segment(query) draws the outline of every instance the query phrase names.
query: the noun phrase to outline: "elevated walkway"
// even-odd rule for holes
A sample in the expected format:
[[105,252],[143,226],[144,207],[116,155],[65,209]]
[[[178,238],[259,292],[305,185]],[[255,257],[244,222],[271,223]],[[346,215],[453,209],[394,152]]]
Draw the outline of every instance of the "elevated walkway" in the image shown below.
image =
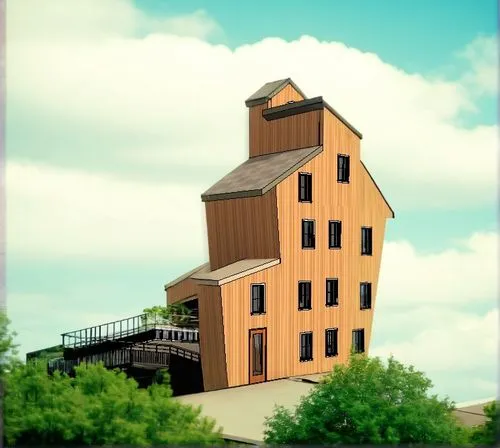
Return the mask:
[[171,325],[166,325],[156,321],[152,321],[147,318],[147,314],[142,314],[131,317],[62,334],[62,344],[64,349],[72,348],[72,349],[97,345],[111,341],[128,341],[147,340],[146,334],[154,334],[156,338],[171,341],[181,341],[198,342],[198,329],[187,327],[183,328]]
[[152,320],[145,313],[135,316],[61,334],[63,356],[48,360],[48,372],[52,374],[57,370],[71,374],[76,366],[82,364],[91,364],[102,362],[106,368],[120,368],[126,370],[132,368],[155,370],[172,367],[172,356],[192,362],[199,363],[200,359],[199,340],[199,333],[197,328],[189,327],[179,327]]
[[156,370],[169,367],[171,363],[171,355],[178,356],[196,362],[200,362],[199,349],[199,345],[194,343],[186,343],[184,348],[181,343],[155,342],[148,342],[102,351],[98,353],[91,353],[67,360],[63,357],[53,359],[48,361],[48,370],[49,374],[54,373],[57,369],[68,374],[72,374],[75,367],[81,364],[95,364],[99,362],[103,363],[105,367],[111,369],[115,368],[128,369],[134,367],[144,369],[149,369]]

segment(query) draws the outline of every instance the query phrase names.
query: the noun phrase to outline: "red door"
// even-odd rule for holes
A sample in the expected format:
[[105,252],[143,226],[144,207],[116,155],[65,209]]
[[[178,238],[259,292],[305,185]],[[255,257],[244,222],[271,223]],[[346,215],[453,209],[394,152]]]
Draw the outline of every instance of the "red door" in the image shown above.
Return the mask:
[[266,381],[266,364],[267,350],[266,331],[265,327],[260,329],[251,329],[249,332],[249,365],[250,369],[249,374],[249,383],[252,384]]

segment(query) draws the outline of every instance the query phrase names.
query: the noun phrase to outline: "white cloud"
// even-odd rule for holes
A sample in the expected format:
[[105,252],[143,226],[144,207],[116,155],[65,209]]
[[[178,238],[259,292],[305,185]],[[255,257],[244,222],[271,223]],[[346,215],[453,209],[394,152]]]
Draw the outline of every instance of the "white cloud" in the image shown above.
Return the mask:
[[431,254],[420,254],[409,242],[390,242],[385,244],[374,321],[371,355],[385,358],[392,354],[401,362],[413,365],[430,377],[440,394],[446,394],[458,401],[462,401],[495,395],[499,338],[498,332],[499,314],[495,299],[498,295],[498,263],[497,259],[498,233],[477,233],[458,243],[458,247]]
[[[7,129],[9,157],[35,159],[95,168],[96,160],[100,160],[101,168],[118,173],[141,165],[146,170],[167,170],[173,166],[189,181],[201,175],[208,184],[246,157],[248,126],[244,99],[267,81],[291,76],[309,96],[322,95],[365,135],[361,154],[396,211],[418,207],[462,208],[493,203],[496,189],[496,126],[479,126],[465,130],[453,122],[464,111],[474,110],[473,96],[458,82],[446,82],[409,74],[384,62],[377,56],[334,42],[322,42],[307,36],[291,43],[275,38],[231,50],[223,45],[214,45],[199,39],[174,35],[177,29],[191,29],[178,17],[169,19],[169,26],[158,28],[154,19],[132,7],[129,2],[114,0],[110,2],[79,2],[77,7],[65,8],[66,2],[50,3],[52,10],[38,5],[35,28],[27,35],[28,23],[22,8],[13,7],[8,18],[7,60],[8,116]],[[198,12],[189,17],[196,23],[205,23],[206,14]],[[138,22],[144,30],[140,37],[135,36]],[[49,37],[52,30],[58,30],[58,39]],[[60,37],[67,34],[76,38],[67,40]],[[188,32],[201,37],[206,32]]]
[[437,253],[421,254],[408,242],[386,242],[383,250],[381,275],[378,295],[382,298],[385,306],[404,308],[423,306],[447,305],[451,306],[468,305],[472,299],[476,303],[487,301],[497,296],[498,254],[499,241],[498,234],[492,232],[472,234],[468,239],[457,242],[457,246]]
[[[481,316],[459,312],[450,307],[435,306],[424,308],[410,309],[406,312],[393,312],[390,317],[401,321],[395,324],[400,327],[406,324],[405,339],[399,341],[395,330],[390,341],[378,345],[371,353],[376,356],[394,354],[395,358],[406,363],[414,364],[418,368],[430,373],[443,371],[448,372],[462,370],[470,373],[478,369],[495,368],[498,362],[497,354],[498,350],[498,309],[494,309]],[[413,329],[417,332],[412,338],[408,335]],[[387,324],[387,317],[380,320]]]
[[[497,395],[498,347],[499,342],[498,327],[499,318],[498,307],[481,316],[454,310],[452,306],[447,308],[439,306],[406,310],[407,312],[378,309],[374,329],[374,338],[370,355],[385,358],[392,355],[399,361],[407,365],[412,365],[424,373],[432,380],[435,391],[442,395],[448,395],[457,402]],[[376,333],[383,325],[387,326],[385,330],[387,339],[382,342]]]
[[463,81],[478,94],[496,94],[498,90],[499,75],[498,68],[498,36],[479,36],[466,46],[464,50],[458,54],[470,64],[470,70],[464,76]]
[[125,37],[135,37],[155,32],[194,37],[205,38],[215,35],[221,36],[222,31],[219,25],[203,10],[197,10],[190,14],[178,15],[171,17],[160,18],[146,14],[135,6],[133,0],[108,0],[104,2],[97,0],[72,0],[70,6],[66,0],[53,0],[42,2],[35,0],[18,0],[10,3],[7,9],[8,38],[30,42],[41,39],[50,41],[54,43],[61,38],[68,40],[71,45],[80,40],[93,41],[104,38]]
[[173,257],[177,259],[188,258],[205,250],[206,245],[199,185],[151,184],[128,182],[110,177],[104,177],[73,170],[63,170],[51,167],[21,164],[9,162],[7,166],[7,238],[9,255],[13,257],[107,259],[119,259],[149,260]]

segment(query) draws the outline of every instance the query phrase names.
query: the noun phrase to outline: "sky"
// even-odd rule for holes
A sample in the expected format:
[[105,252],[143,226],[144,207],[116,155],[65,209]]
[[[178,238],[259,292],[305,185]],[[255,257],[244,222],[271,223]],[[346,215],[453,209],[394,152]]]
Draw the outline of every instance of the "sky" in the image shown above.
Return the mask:
[[385,358],[391,354],[425,372],[434,383],[434,392],[460,402],[497,395],[498,301],[497,276],[498,272],[497,71],[496,1],[462,1],[459,9],[452,0],[390,1],[241,2],[188,0],[181,2],[109,0],[16,0],[7,4],[6,117],[6,283],[8,311],[22,354],[60,343],[60,333],[139,314],[143,308],[166,302],[163,285],[208,259],[204,211],[200,194],[247,157],[248,141],[246,98],[266,82],[291,77],[309,97],[321,95],[363,134],[361,156],[397,215],[387,226],[370,353]]

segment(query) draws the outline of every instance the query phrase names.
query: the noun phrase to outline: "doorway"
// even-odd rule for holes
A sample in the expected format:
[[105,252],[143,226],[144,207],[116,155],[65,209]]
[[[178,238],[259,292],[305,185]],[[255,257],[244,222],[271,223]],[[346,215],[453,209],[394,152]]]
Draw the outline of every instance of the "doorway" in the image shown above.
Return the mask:
[[266,381],[267,347],[266,328],[262,328],[258,329],[253,329],[249,330],[249,383],[252,384]]

